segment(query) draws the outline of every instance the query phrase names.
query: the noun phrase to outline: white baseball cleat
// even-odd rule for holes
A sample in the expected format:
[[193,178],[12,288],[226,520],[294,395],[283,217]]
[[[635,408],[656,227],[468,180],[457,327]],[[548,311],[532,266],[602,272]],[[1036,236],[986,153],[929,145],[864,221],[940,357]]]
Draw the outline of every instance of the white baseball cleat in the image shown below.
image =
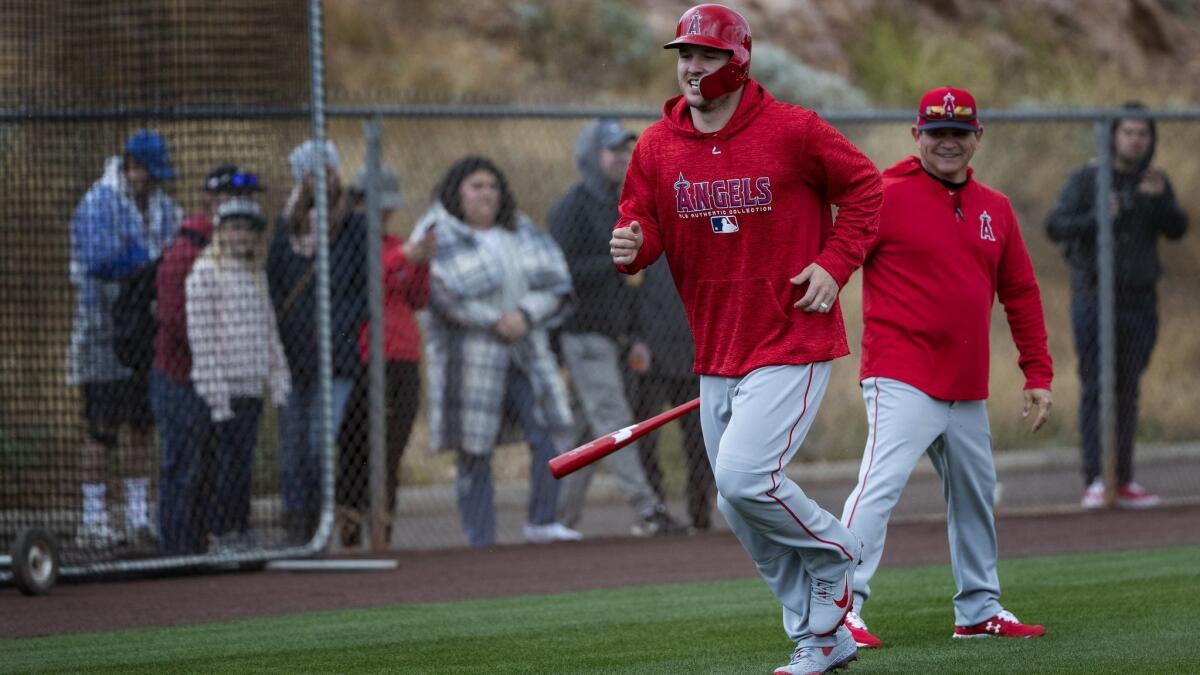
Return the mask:
[[846,627],[842,626],[836,632],[837,641],[833,647],[798,646],[793,653],[789,664],[774,669],[774,675],[816,675],[832,672],[846,666],[857,658],[857,651],[854,638]]

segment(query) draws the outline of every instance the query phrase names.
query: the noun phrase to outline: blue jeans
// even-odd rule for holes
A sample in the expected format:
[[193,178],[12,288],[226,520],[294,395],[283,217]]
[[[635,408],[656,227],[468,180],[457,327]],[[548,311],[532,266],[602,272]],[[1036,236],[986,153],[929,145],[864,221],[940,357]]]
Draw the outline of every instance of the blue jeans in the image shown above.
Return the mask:
[[[551,434],[537,419],[536,410],[537,405],[532,384],[526,374],[513,367],[507,373],[505,410],[516,416],[524,431],[532,454],[530,472],[530,498],[527,515],[529,524],[542,525],[555,522],[559,485],[549,471],[548,463],[557,453]],[[491,461],[491,455],[475,455],[459,451],[457,461],[456,493],[462,524],[471,547],[485,547],[496,543],[496,522]]]
[[253,468],[262,403],[262,398],[240,397],[230,400],[234,418],[213,424],[213,438],[211,458],[209,462],[210,485],[200,493],[201,510],[206,527],[205,531],[219,536],[247,531],[249,524]]
[[[1118,295],[1116,306],[1116,418],[1117,472],[1118,484],[1124,484],[1133,481],[1132,458],[1137,425],[1140,378],[1148,364],[1157,338],[1158,320],[1157,301],[1153,291],[1134,296]],[[1077,352],[1081,394],[1079,421],[1081,440],[1082,468],[1085,486],[1103,474],[1100,441],[1099,341],[1098,304],[1095,295],[1077,294],[1072,298],[1071,315]]]
[[161,550],[168,553],[183,554],[204,552],[206,544],[197,499],[206,459],[213,439],[209,409],[190,382],[177,380],[156,368],[150,371],[150,401],[160,439],[159,520]]
[[[279,454],[283,508],[285,514],[301,514],[312,517],[321,510],[321,463],[320,453],[322,425],[318,383],[314,381],[302,386],[294,386],[287,403],[280,411],[279,423],[281,440]],[[332,421],[335,437],[348,399],[353,387],[353,378],[334,377],[332,381],[332,396],[333,400]]]

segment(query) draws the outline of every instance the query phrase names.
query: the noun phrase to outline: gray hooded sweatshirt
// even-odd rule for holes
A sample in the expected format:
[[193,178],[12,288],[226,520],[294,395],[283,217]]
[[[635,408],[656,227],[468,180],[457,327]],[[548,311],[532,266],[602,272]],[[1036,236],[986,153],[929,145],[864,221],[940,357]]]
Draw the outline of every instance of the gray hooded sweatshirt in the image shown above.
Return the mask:
[[633,289],[615,268],[609,250],[612,229],[618,218],[619,185],[608,179],[600,170],[599,157],[604,122],[596,121],[584,128],[577,139],[575,157],[580,179],[552,207],[549,218],[550,232],[564,252],[578,299],[576,313],[561,327],[564,333],[596,332],[618,339],[628,336],[635,316],[633,309]]

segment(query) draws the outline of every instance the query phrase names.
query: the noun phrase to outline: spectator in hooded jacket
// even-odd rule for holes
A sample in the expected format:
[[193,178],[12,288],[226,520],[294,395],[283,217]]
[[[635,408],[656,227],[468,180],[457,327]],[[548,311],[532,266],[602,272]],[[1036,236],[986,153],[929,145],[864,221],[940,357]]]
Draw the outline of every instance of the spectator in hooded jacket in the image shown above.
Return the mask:
[[[278,221],[269,247],[267,270],[271,294],[292,380],[292,393],[280,416],[280,466],[285,530],[290,542],[308,541],[316,531],[321,505],[322,408],[319,393],[315,277],[316,245],[315,174],[323,155],[327,171],[326,194],[331,212],[340,201],[342,186],[337,173],[341,161],[335,147],[328,141],[323,149],[310,139],[293,150],[289,158],[295,186]],[[361,213],[342,219],[330,217],[328,238],[332,377],[332,428],[336,435],[359,366],[358,341],[361,323],[367,319],[365,280],[366,254],[366,226]]]
[[[1129,508],[1155,507],[1161,500],[1133,480],[1133,451],[1137,425],[1140,379],[1149,362],[1158,335],[1158,308],[1156,283],[1162,272],[1157,248],[1160,236],[1177,241],[1187,230],[1187,215],[1180,207],[1165,172],[1152,164],[1156,142],[1156,127],[1153,118],[1131,117],[1114,120],[1111,129],[1112,187],[1108,212],[1113,219],[1115,289],[1117,436],[1117,505]],[[1097,165],[1094,160],[1072,172],[1045,227],[1051,239],[1061,244],[1071,270],[1072,305],[1071,312],[1081,385],[1079,415],[1084,492],[1080,504],[1085,508],[1098,508],[1105,504],[1100,442],[1098,304],[1096,248],[1097,218],[1095,196]],[[1125,105],[1129,110],[1142,110],[1145,106],[1132,102]]]
[[[147,374],[127,367],[118,360],[114,341],[113,306],[120,289],[120,282],[157,257],[178,232],[181,210],[159,186],[175,177],[166,140],[156,131],[140,130],[128,138],[123,153],[106,159],[103,176],[91,186],[74,212],[71,223],[70,279],[75,288],[75,311],[67,358],[67,384],[80,385],[86,436],[81,460],[82,518],[76,541],[82,547],[108,546],[129,538],[149,539],[153,538],[149,511],[152,414],[150,410]],[[106,500],[110,455],[119,451],[124,471],[125,521],[123,530],[111,526]],[[127,428],[126,444],[118,443],[121,427]]]
[[[383,350],[385,371],[385,488],[388,516],[394,513],[400,461],[407,444],[418,410],[421,384],[419,370],[421,338],[415,312],[427,305],[429,297],[429,262],[436,251],[436,236],[431,229],[421,237],[407,241],[386,233],[388,222],[402,203],[399,178],[392,169],[383,166],[378,181],[381,211],[384,306]],[[358,546],[361,542],[361,524],[371,507],[369,489],[369,389],[366,367],[359,369],[341,426],[337,501],[343,521],[340,534],[343,546]],[[343,209],[363,215],[367,212],[368,175],[363,169],[350,183]],[[369,360],[369,322],[364,322],[360,332],[360,356],[364,366]],[[384,541],[390,541],[391,520],[385,528]]]
[[431,303],[422,320],[424,326],[430,443],[433,450],[456,453],[457,475],[456,490],[462,523],[471,547],[488,547],[497,539],[491,460],[507,413],[518,418],[530,448],[530,498],[524,534],[533,543],[578,540],[580,534],[555,520],[559,486],[546,465],[560,450],[553,440],[572,426],[569,403],[547,332],[561,322],[572,292],[570,275],[558,245],[518,210],[503,173],[488,158],[468,157],[456,162],[434,188],[434,204],[418,223],[412,236],[419,238],[431,227],[437,234],[437,252],[431,267]]
[[203,551],[206,543],[197,515],[196,491],[201,487],[211,434],[208,410],[191,381],[192,358],[187,339],[185,299],[185,282],[195,262],[212,237],[213,219],[219,206],[236,197],[251,195],[261,189],[256,175],[231,164],[217,166],[205,179],[201,193],[202,209],[188,217],[181,226],[180,234],[164,253],[156,272],[156,312],[158,331],[155,336],[153,365],[150,374],[150,399],[159,436],[159,503],[158,516],[161,549],[169,553],[193,553]]
[[213,484],[201,492],[198,510],[215,545],[244,546],[249,527],[252,471],[264,390],[269,388],[275,405],[284,405],[291,390],[290,376],[272,309],[265,276],[259,264],[266,222],[258,205],[251,198],[238,197],[219,205],[214,220],[214,241],[197,260],[186,280],[185,297],[187,338],[192,357],[191,379],[212,421],[211,457]]

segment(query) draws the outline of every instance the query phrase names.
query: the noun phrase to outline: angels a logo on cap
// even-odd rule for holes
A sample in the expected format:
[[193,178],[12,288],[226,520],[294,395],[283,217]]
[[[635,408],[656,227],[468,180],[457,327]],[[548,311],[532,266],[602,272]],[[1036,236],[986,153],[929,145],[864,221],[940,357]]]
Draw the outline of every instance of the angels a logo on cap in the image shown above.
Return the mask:
[[687,32],[687,35],[699,35],[701,31],[700,24],[700,20],[701,16],[699,12],[695,12],[692,16]]
[[943,114],[948,117],[951,117],[955,115],[956,102],[952,92],[947,92],[943,99]]

